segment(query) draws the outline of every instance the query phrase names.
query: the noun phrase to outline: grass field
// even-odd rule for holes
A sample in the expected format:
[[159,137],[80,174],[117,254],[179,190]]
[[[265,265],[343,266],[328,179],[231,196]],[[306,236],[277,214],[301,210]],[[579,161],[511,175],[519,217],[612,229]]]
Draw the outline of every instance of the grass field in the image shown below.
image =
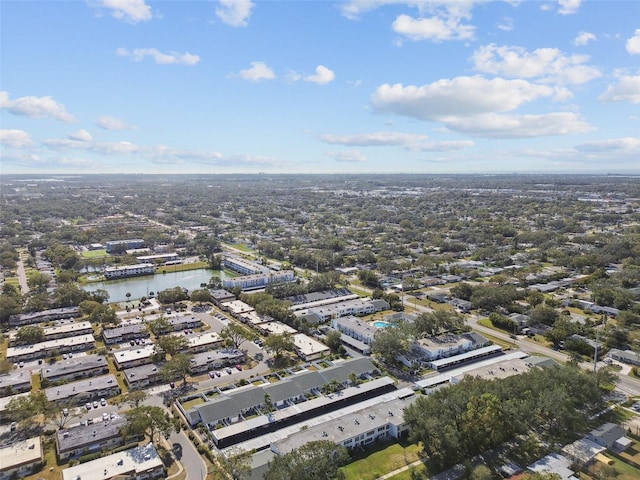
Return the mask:
[[83,251],[80,255],[81,257],[86,259],[105,258],[110,258],[111,256],[107,253],[105,249],[101,249],[103,250],[97,250]]
[[420,449],[419,445],[413,444],[406,442],[386,444],[377,445],[361,454],[356,456],[356,459],[342,469],[345,475],[345,480],[371,480],[416,461],[419,460],[419,453]]

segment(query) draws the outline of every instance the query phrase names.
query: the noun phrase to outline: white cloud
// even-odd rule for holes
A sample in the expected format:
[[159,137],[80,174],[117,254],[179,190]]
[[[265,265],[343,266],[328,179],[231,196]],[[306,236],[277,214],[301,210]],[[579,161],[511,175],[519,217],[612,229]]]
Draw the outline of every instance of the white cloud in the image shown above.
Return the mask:
[[577,46],[583,46],[587,45],[590,41],[595,41],[597,37],[593,34],[589,32],[584,32],[584,31],[579,33],[577,37],[574,40],[574,45]]
[[502,75],[515,78],[535,78],[541,81],[574,84],[582,84],[599,77],[602,73],[596,68],[584,64],[590,59],[585,55],[575,55],[565,56],[556,48],[543,48],[528,52],[523,47],[509,46],[498,46],[494,44],[479,47],[471,57],[474,64],[474,68],[479,71],[496,75]]
[[73,116],[66,111],[65,106],[55,101],[51,96],[39,97],[30,96],[18,98],[14,100],[9,100],[9,93],[3,90],[0,94],[0,109],[5,109],[16,115],[26,116],[30,118],[45,118],[49,117],[69,123],[75,120]]
[[509,17],[504,17],[501,22],[497,25],[497,28],[503,31],[512,31],[514,26],[513,23],[513,18]]
[[92,141],[93,139],[92,135],[86,130],[85,129],[81,129],[76,132],[72,133],[68,135],[68,138],[72,140],[88,142]]
[[315,83],[321,85],[329,83],[335,79],[335,75],[333,71],[322,65],[318,65],[315,70],[315,74],[305,76],[304,79],[305,81]]
[[588,142],[584,144],[578,145],[575,148],[580,151],[587,152],[634,152],[640,154],[640,138],[628,137],[621,138]]
[[366,156],[361,153],[357,150],[346,150],[343,151],[326,152],[326,155],[332,158],[338,162],[349,163],[362,163],[367,162]]
[[106,130],[118,130],[131,129],[135,130],[138,127],[128,125],[125,122],[118,118],[106,115],[103,115],[98,118],[96,122],[97,126]]
[[242,79],[253,81],[269,80],[275,78],[275,74],[271,68],[263,62],[258,61],[250,63],[250,67],[248,69],[240,70],[239,74]]
[[432,142],[420,144],[414,147],[410,147],[407,149],[412,150],[426,152],[442,152],[460,150],[472,147],[476,144],[472,141],[464,140],[466,141],[450,141]]
[[461,18],[452,17],[444,18],[440,17],[420,18],[416,19],[404,14],[398,16],[391,26],[395,32],[415,41],[422,40],[432,40],[437,42],[445,40],[463,40],[472,39],[474,35],[475,27],[469,25],[465,25],[460,23]]
[[118,56],[131,58],[135,61],[140,62],[146,57],[151,57],[156,64],[166,65],[167,64],[173,64],[193,66],[200,61],[200,56],[186,52],[182,54],[175,52],[164,53],[154,48],[141,48],[130,51],[124,48],[119,48],[115,51]]
[[499,78],[488,80],[481,76],[465,77],[450,79],[443,79],[424,86],[404,86],[400,84],[391,85],[385,84],[377,88],[372,97],[372,104],[378,111],[397,114],[425,120],[441,120],[447,117],[463,115],[477,115],[486,113],[510,111],[525,103],[530,102],[542,97],[565,96],[566,92],[544,85],[538,85],[522,80],[507,80]]
[[212,165],[236,166],[240,164],[251,166],[268,166],[280,164],[277,160],[269,157],[250,155],[234,155],[226,156],[215,150],[197,150],[176,148],[165,145],[138,145],[127,141],[107,142],[82,141],[70,139],[48,139],[43,141],[42,145],[53,151],[62,152],[69,150],[78,150],[104,156],[117,157],[130,157],[141,158],[157,164],[181,164],[192,163]]
[[89,0],[88,2],[89,6],[96,8],[104,8],[110,10],[113,17],[130,23],[137,23],[141,21],[148,21],[152,19],[152,14],[151,7],[147,5],[144,0]]
[[478,137],[499,139],[514,138],[530,138],[544,136],[554,136],[589,132],[595,130],[592,126],[580,119],[576,114],[568,112],[560,112],[540,115],[503,115],[490,113],[466,118],[462,117],[453,117],[443,121],[449,129]]
[[0,144],[4,147],[20,149],[29,147],[33,145],[30,135],[26,132],[22,130],[14,129],[0,129]]
[[629,54],[634,55],[640,55],[640,29],[636,29],[634,35],[627,40],[626,45],[626,49]]
[[226,24],[236,27],[244,27],[248,25],[248,19],[251,15],[251,11],[255,4],[248,0],[219,0],[219,6],[215,11],[216,16],[222,20]]
[[636,76],[632,76],[622,75],[616,84],[609,85],[607,89],[599,98],[600,101],[605,102],[628,102],[634,104],[640,103],[640,75]]
[[326,134],[320,136],[321,141],[330,144],[334,144],[348,146],[378,146],[405,145],[414,144],[425,140],[429,137],[425,135],[394,132],[377,132],[373,133],[344,135],[336,135]]
[[558,0],[559,8],[558,12],[563,15],[573,14],[577,12],[581,5],[581,0]]

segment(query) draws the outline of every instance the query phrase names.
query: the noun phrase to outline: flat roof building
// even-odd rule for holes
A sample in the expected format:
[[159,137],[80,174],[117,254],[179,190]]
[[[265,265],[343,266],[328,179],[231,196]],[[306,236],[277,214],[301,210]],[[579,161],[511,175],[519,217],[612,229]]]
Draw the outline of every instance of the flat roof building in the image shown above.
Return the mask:
[[0,448],[0,480],[7,480],[15,478],[23,478],[31,474],[35,467],[39,466],[43,460],[43,451],[41,437],[37,436]]
[[103,457],[62,470],[62,480],[106,480],[127,478],[133,480],[164,478],[164,466],[153,444],[144,445]]
[[[93,332],[93,328],[90,322],[86,321],[76,322],[70,321],[43,328],[44,337],[44,341],[48,341],[63,338],[74,336],[92,334]],[[14,344],[16,340],[17,331],[12,331],[9,335],[10,343]]]
[[102,398],[107,398],[119,394],[120,390],[116,379],[113,374],[99,376],[68,383],[52,387],[46,388],[44,392],[48,400],[58,405],[71,405],[82,406],[86,401]]
[[55,339],[30,345],[24,345],[13,347],[8,347],[6,355],[7,360],[15,362],[18,361],[42,358],[53,352],[64,353],[81,351],[90,349],[95,347],[95,340],[92,334]]
[[85,355],[78,356],[51,364],[47,364],[43,365],[40,371],[42,380],[46,383],[60,380],[71,381],[83,378],[99,376],[108,372],[108,366],[106,358],[100,355]]
[[150,385],[160,382],[162,378],[160,370],[161,366],[159,365],[148,363],[150,364],[141,365],[123,370],[124,380],[129,389],[138,389],[145,388]]
[[145,325],[141,323],[131,323],[133,324],[124,325],[116,328],[106,329],[102,330],[102,336],[105,343],[110,345],[127,342],[133,339],[145,338],[149,338],[150,334]]
[[299,333],[292,336],[292,337],[298,356],[307,361],[317,360],[330,352],[330,349],[324,344],[305,334]]
[[124,278],[147,275],[152,275],[155,273],[155,269],[154,265],[141,263],[136,265],[129,265],[118,267],[108,267],[104,269],[104,274],[107,280],[120,278]]
[[134,347],[136,348],[114,350],[112,354],[117,369],[120,370],[150,363],[155,352],[155,345],[151,344],[144,344],[146,345]]
[[55,309],[51,309],[38,312],[34,312],[12,315],[9,318],[9,326],[18,326],[68,318],[73,318],[79,316],[79,307],[75,306],[73,307],[67,307]]
[[4,397],[16,394],[30,391],[31,387],[31,376],[28,370],[21,369],[19,370],[13,370],[6,374],[0,375],[0,397]]
[[61,461],[65,462],[69,459],[81,456],[86,454],[99,452],[105,449],[109,449],[124,444],[125,440],[120,431],[126,424],[126,416],[118,415],[113,419],[109,418],[108,420],[94,423],[89,425],[80,425],[68,428],[58,430],[55,435],[57,456]]

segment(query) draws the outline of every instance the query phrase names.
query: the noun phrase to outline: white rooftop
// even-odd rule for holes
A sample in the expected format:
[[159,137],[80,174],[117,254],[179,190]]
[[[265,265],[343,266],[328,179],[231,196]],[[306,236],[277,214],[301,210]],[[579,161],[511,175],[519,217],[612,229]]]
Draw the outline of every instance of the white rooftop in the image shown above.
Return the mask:
[[62,471],[62,480],[101,480],[134,474],[139,474],[157,468],[161,468],[163,464],[153,444],[150,443],[146,445],[137,447],[124,451],[71,467],[67,468]]

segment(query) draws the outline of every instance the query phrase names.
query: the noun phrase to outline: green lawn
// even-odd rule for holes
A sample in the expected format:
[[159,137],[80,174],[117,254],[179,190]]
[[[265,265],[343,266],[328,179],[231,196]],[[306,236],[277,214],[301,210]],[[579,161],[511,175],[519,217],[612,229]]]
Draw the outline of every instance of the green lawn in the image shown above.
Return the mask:
[[418,460],[420,448],[418,445],[405,442],[400,443],[384,444],[376,445],[360,454],[356,454],[355,460],[342,469],[345,475],[345,480],[371,480]]
[[80,254],[81,257],[86,259],[101,258],[107,258],[111,256],[106,252],[106,249],[102,249],[100,250],[95,250],[85,251]]

